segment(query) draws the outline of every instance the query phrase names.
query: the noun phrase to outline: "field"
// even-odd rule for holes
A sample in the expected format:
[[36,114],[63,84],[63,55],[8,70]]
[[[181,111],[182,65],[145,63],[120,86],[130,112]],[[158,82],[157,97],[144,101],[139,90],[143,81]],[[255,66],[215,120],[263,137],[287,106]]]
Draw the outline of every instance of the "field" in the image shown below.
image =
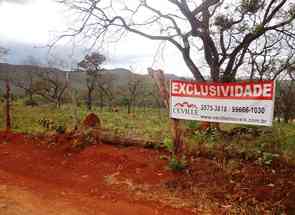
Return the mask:
[[[250,159],[264,159],[266,163],[279,156],[291,163],[295,164],[295,123],[288,124],[275,122],[273,128],[252,126],[243,126],[231,124],[223,124],[222,129],[227,135],[220,134],[213,131],[205,132],[194,132],[193,130],[198,128],[199,123],[191,121],[186,121],[184,125],[188,131],[186,137],[186,142],[189,150],[201,153],[205,150],[205,153],[224,147],[229,153],[233,152]],[[127,138],[139,138],[163,143],[166,139],[170,139],[171,135],[169,125],[168,113],[166,109],[146,108],[137,108],[129,115],[125,107],[121,107],[118,112],[113,112],[108,108],[101,109],[95,106],[92,111],[97,114],[102,121],[102,125],[103,129],[109,131],[113,134]],[[12,126],[14,131],[29,134],[38,134],[48,132],[54,132],[54,128],[43,126],[40,120],[44,119],[52,121],[55,126],[59,126],[68,131],[73,129],[77,120],[80,121],[88,114],[86,107],[75,107],[71,105],[65,105],[58,109],[54,105],[32,107],[23,105],[23,100],[15,101],[12,110]],[[5,126],[3,112],[0,112],[0,126]]]
[[[121,134],[125,136],[129,136],[131,135],[149,139],[162,139],[166,136],[169,135],[168,114],[166,110],[137,108],[132,114],[128,114],[126,109],[122,108],[117,112],[111,112],[108,107],[102,110],[98,107],[94,107],[92,111],[97,114],[102,121],[103,127],[117,134]],[[50,131],[50,129],[43,127],[38,120],[44,119],[48,119],[54,122],[55,124],[63,126],[69,130],[73,129],[76,120],[75,115],[80,121],[87,115],[87,111],[86,107],[76,107],[69,105],[65,105],[60,108],[56,108],[54,105],[50,106],[38,106],[32,107],[28,106],[24,106],[21,100],[13,104],[12,108],[13,114],[12,113],[13,130],[19,132],[35,134]],[[3,112],[0,112],[0,120],[1,126],[5,126]]]
[[[141,145],[129,147],[123,145],[89,144],[89,133],[81,132],[76,134],[72,132],[77,118],[81,120],[89,113],[84,107],[75,107],[68,105],[57,108],[53,106],[25,106],[21,100],[13,103],[12,114],[13,132],[0,132],[0,183],[0,214],[12,214],[18,212],[25,215],[38,214],[39,209],[50,214],[84,214],[121,214],[123,210],[125,214],[268,214],[295,214],[295,175],[294,171],[295,149],[295,124],[276,123],[272,128],[250,126],[222,125],[222,132],[212,129],[204,131],[199,130],[199,124],[194,122],[185,122],[185,141],[187,150],[183,160],[175,162],[169,152],[170,135],[168,114],[165,110],[137,108],[133,113],[128,114],[125,108],[119,108],[119,112],[113,112],[108,109],[93,108],[93,112],[101,118],[103,129],[106,133],[120,137],[156,141],[158,145],[151,146]],[[53,122],[53,127],[42,124],[41,119]],[[0,117],[1,126],[5,125],[2,111]],[[77,140],[84,146],[76,148]],[[18,197],[17,193],[22,193],[22,200]],[[31,201],[39,202],[32,207]]]

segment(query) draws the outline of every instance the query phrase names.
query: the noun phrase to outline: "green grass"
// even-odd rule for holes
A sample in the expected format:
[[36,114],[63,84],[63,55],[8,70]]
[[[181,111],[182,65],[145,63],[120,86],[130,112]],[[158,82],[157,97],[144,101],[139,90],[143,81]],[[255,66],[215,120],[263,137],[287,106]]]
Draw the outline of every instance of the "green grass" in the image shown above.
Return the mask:
[[[102,121],[103,128],[108,129],[117,134],[127,136],[134,136],[146,139],[162,139],[167,136],[169,136],[168,114],[165,110],[137,108],[132,114],[128,114],[125,108],[120,108],[119,112],[110,112],[108,108],[102,110],[95,106],[92,111],[97,114]],[[64,125],[68,129],[73,129],[75,122],[75,108],[80,121],[88,114],[87,108],[83,107],[76,108],[70,105],[65,105],[60,108],[56,108],[54,105],[32,107],[23,105],[22,101],[13,102],[12,111],[12,127],[14,131],[34,134],[48,131],[37,121],[44,118],[49,119],[60,125]],[[0,111],[0,128],[4,128],[5,124],[4,111]],[[2,108],[4,108],[3,104],[0,104]]]
[[274,159],[279,157],[283,158],[290,163],[295,164],[295,124],[293,123],[285,124],[287,123],[279,123],[275,122],[272,127],[251,126],[227,124],[222,124],[222,131],[229,131],[234,128],[239,127],[246,127],[259,130],[258,134],[247,133],[243,134],[229,135],[218,132],[196,132],[190,137],[186,137],[186,142],[188,146],[188,150],[200,153],[201,154],[207,154],[214,157],[217,156],[224,158],[219,152],[229,155],[227,157],[241,158],[247,160],[256,160],[258,164],[267,165],[271,165]]
[[[295,161],[295,124],[275,123],[272,128],[264,128],[272,131],[263,135],[251,137],[247,136],[238,136],[231,139],[225,139],[214,133],[197,133],[186,135],[186,142],[191,151],[206,150],[213,154],[222,146],[231,153],[237,152],[243,154],[250,158],[257,157],[263,162],[268,163],[278,155],[285,157],[288,160]],[[98,107],[94,107],[92,111],[97,114],[102,121],[103,128],[111,131],[112,133],[126,137],[141,138],[145,140],[151,140],[164,141],[165,138],[171,138],[168,114],[167,110],[136,108],[133,114],[128,114],[126,108],[120,108],[118,112],[112,112],[107,108],[102,110]],[[86,116],[88,112],[85,107],[76,108],[71,105],[65,105],[58,109],[52,105],[31,107],[23,105],[23,101],[19,100],[13,103],[12,110],[12,127],[14,131],[34,134],[49,131],[37,121],[44,118],[54,121],[56,124],[64,126],[69,130],[73,128],[75,123],[75,110],[80,121]],[[256,127],[254,126],[249,126],[229,124],[222,124],[222,130],[229,131],[235,127]],[[198,128],[199,122],[185,121],[186,128],[194,129]],[[4,111],[0,111],[0,129],[4,127]],[[5,104],[0,104],[3,109]],[[263,129],[261,126],[259,129]]]

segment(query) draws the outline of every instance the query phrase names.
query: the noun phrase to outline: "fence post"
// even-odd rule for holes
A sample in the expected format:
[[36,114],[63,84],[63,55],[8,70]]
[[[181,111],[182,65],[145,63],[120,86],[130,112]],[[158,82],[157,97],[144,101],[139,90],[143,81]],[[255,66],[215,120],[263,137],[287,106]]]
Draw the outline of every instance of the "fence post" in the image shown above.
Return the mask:
[[10,131],[11,129],[11,122],[10,107],[10,90],[11,92],[9,80],[7,78],[6,83],[6,97],[5,95],[6,105],[5,111],[6,119],[6,131]]

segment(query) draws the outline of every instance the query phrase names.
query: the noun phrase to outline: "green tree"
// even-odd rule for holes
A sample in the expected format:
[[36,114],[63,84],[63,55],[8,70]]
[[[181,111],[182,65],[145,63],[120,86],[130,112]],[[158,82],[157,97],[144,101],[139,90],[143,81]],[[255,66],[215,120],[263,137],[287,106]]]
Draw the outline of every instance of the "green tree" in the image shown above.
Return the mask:
[[[92,110],[93,98],[93,93],[97,86],[99,80],[100,81],[102,76],[103,70],[100,65],[107,59],[103,55],[97,52],[94,52],[89,55],[86,55],[83,60],[78,63],[78,67],[83,71],[86,72],[86,76],[87,96],[86,103],[88,110]],[[103,98],[103,95],[101,95],[100,98]]]

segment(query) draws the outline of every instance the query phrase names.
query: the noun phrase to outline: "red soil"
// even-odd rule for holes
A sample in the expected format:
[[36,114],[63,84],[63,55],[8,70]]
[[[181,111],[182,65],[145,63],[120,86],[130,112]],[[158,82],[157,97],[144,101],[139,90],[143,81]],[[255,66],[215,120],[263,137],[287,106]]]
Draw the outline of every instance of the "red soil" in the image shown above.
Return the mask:
[[[162,153],[158,151],[133,147],[117,147],[101,144],[90,146],[80,151],[71,150],[70,144],[73,140],[73,135],[67,134],[52,136],[31,136],[13,133],[0,132],[0,214],[5,214],[1,208],[1,184],[13,188],[8,198],[17,197],[17,193],[30,192],[25,201],[23,197],[20,201],[24,202],[28,201],[31,205],[35,203],[40,206],[36,213],[22,213],[5,213],[9,214],[35,215],[44,214],[89,214],[106,214],[110,215],[117,214],[140,215],[161,214],[225,214],[230,208],[247,204],[258,210],[259,214],[272,214],[278,208],[286,214],[295,214],[295,173],[294,168],[281,164],[268,169],[249,162],[232,163],[232,169],[226,169],[218,161],[201,158],[192,159],[190,167],[183,173],[173,173],[166,168],[167,161],[159,159]],[[248,214],[241,212],[237,214]]]
[[[143,149],[131,148],[117,148],[107,145],[94,145],[78,153],[68,152],[65,148],[53,145],[43,144],[43,141],[49,141],[42,137],[29,137],[19,134],[6,133],[4,132],[0,134],[0,185],[11,186],[21,186],[21,189],[29,190],[38,195],[38,198],[44,199],[52,205],[58,202],[69,202],[72,208],[77,208],[84,212],[80,214],[126,214],[130,215],[171,214],[191,214],[191,209],[176,209],[167,204],[158,202],[154,200],[157,194],[150,200],[144,197],[144,192],[147,192],[150,186],[156,189],[158,185],[175,176],[165,169],[165,161],[159,160],[159,152]],[[67,140],[67,136],[59,136],[57,142],[61,143]]]

